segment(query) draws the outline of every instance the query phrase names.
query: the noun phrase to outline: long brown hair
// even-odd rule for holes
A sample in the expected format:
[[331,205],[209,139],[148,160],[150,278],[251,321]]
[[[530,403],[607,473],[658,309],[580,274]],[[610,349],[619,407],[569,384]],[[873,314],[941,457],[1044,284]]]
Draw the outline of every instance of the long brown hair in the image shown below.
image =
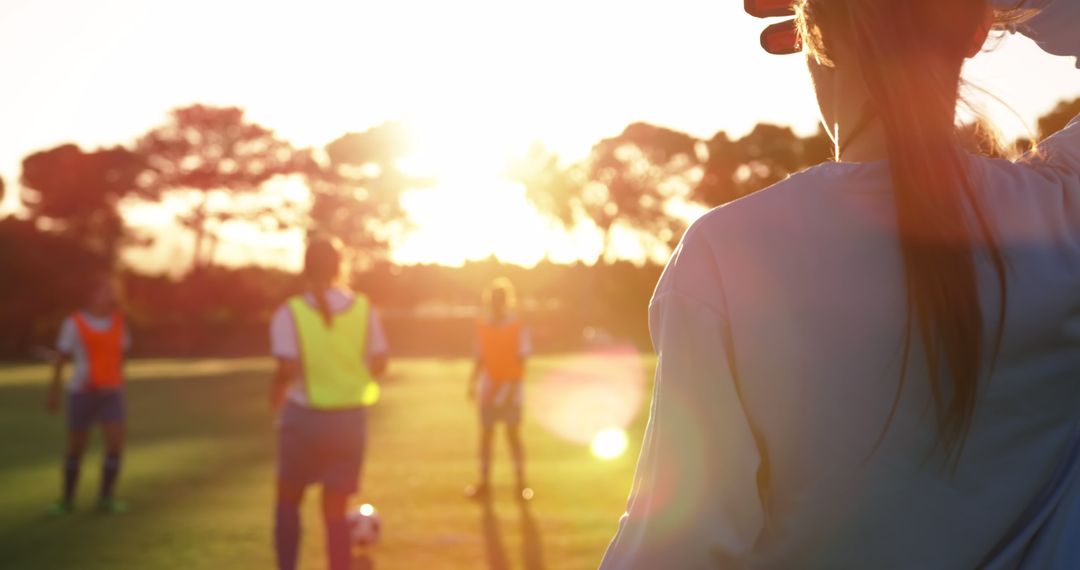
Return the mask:
[[315,299],[316,307],[322,316],[327,327],[331,326],[333,322],[333,314],[326,296],[326,289],[332,285],[338,280],[341,273],[343,259],[341,246],[337,239],[317,237],[310,240],[305,253],[303,274],[306,279],[309,291]]
[[[997,277],[999,317],[989,359],[992,364],[999,350],[1003,332],[1006,298],[1006,266],[1004,255],[979,204],[968,156],[962,150],[957,136],[956,111],[960,98],[961,68],[989,14],[987,0],[800,0],[797,6],[802,37],[811,55],[828,64],[855,66],[865,82],[871,112],[879,120],[885,135],[906,284],[907,320],[899,385],[885,429],[890,425],[902,393],[914,336],[921,338],[929,373],[929,387],[938,424],[938,443],[948,458],[958,461],[971,426],[987,355],[977,273],[977,258],[986,255]],[[830,44],[835,41],[845,42],[854,61],[832,62]]]

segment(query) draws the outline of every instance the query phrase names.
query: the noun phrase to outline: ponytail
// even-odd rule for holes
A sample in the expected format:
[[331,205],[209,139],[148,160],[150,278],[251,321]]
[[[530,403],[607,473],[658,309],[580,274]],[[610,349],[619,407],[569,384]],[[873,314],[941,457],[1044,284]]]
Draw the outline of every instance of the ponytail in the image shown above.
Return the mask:
[[[986,353],[984,349],[984,318],[980,302],[976,259],[981,252],[990,260],[997,277],[999,318],[989,363],[995,360],[1003,333],[1006,299],[1006,274],[1004,256],[979,205],[967,156],[963,153],[956,133],[955,116],[959,93],[961,67],[986,7],[985,0],[908,0],[902,3],[882,0],[849,0],[829,24],[848,24],[850,49],[866,82],[871,108],[884,130],[893,189],[901,258],[905,273],[907,308],[902,364],[896,397],[886,423],[886,432],[896,412],[907,374],[914,336],[921,338],[926,360],[930,392],[938,427],[938,445],[949,459],[958,461],[973,419]],[[802,6],[804,20],[811,3],[817,8],[825,3],[809,1]],[[807,45],[824,47],[820,37]],[[804,33],[812,28],[802,23]]]
[[332,326],[334,317],[327,296],[327,289],[331,287],[338,278],[341,272],[342,258],[341,247],[337,240],[322,238],[316,238],[311,240],[305,253],[304,275],[307,280],[309,290],[315,301],[316,307],[321,315],[327,327]]
[[312,290],[311,293],[315,300],[317,309],[323,318],[324,322],[328,328],[332,326],[334,316],[329,305],[326,289],[324,288],[318,290]]

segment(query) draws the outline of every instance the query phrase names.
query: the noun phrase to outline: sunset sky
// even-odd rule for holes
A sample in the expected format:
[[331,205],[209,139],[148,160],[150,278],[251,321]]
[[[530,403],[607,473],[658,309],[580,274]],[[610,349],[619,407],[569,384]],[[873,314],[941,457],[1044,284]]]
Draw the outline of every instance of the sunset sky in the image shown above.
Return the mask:
[[[618,133],[629,122],[644,120],[707,137],[722,128],[738,136],[760,121],[793,125],[802,134],[816,129],[817,112],[801,57],[769,57],[756,46],[762,23],[742,13],[742,0],[675,0],[630,2],[613,0],[476,0],[284,1],[224,0],[149,1],[137,0],[0,0],[0,50],[5,91],[0,111],[0,172],[10,188],[3,207],[10,211],[21,158],[30,152],[73,140],[85,148],[128,142],[165,119],[168,109],[196,102],[241,106],[254,118],[300,146],[321,146],[348,131],[362,130],[390,119],[407,119],[419,126],[429,161],[438,170],[444,186],[409,197],[406,205],[418,228],[394,254],[399,261],[456,263],[489,255],[528,265],[547,255],[560,260],[595,258],[601,244],[596,236],[584,231],[568,236],[536,215],[519,190],[498,177],[502,160],[537,139],[569,158],[579,157],[598,139]],[[969,78],[1004,100],[1020,118],[998,104],[987,108],[1008,135],[1017,136],[1061,99],[1080,95],[1080,75],[1066,59],[1046,56],[1025,39],[1014,37],[970,65]],[[257,236],[240,227],[229,229],[222,257],[295,267],[299,235]],[[174,235],[139,261],[151,268],[190,244]],[[143,225],[169,228],[169,214],[144,210],[136,216]],[[478,215],[476,204],[498,209],[499,215]]]

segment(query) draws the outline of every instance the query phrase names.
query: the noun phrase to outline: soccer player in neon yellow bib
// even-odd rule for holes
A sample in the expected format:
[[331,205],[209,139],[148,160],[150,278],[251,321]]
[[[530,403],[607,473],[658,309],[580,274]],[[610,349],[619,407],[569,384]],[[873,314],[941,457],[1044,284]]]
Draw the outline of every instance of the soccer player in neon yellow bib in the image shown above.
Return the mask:
[[271,323],[271,351],[278,363],[271,390],[271,404],[279,411],[278,434],[277,504],[275,514],[275,548],[279,570],[296,570],[301,530],[299,508],[307,486],[322,484],[322,510],[327,536],[327,550],[330,570],[348,570],[351,550],[346,515],[349,497],[357,491],[366,438],[366,408],[378,401],[379,389],[376,379],[386,369],[388,348],[380,322],[366,297],[339,285],[343,271],[341,247],[335,240],[313,239],[305,253],[306,293],[292,297],[276,312]]

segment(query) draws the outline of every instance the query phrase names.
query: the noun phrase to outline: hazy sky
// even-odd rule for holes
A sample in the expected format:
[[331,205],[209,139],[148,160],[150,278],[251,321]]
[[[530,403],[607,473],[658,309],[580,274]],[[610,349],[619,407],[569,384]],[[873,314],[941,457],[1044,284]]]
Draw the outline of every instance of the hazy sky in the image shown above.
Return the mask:
[[[128,142],[163,119],[170,108],[195,102],[243,106],[251,116],[299,145],[322,145],[349,130],[360,130],[389,119],[412,119],[439,150],[437,163],[454,166],[459,192],[494,192],[500,159],[536,139],[568,155],[580,155],[597,139],[617,133],[631,121],[646,120],[707,137],[721,128],[739,135],[761,120],[791,125],[804,133],[816,128],[816,108],[800,56],[769,57],[756,46],[762,23],[742,13],[742,0],[526,0],[313,0],[287,2],[263,0],[0,0],[0,59],[4,90],[0,112],[0,171],[10,189],[17,181],[20,159],[29,152],[72,140],[85,147]],[[1068,60],[1043,55],[1029,42],[1016,36],[971,64],[968,77],[1005,101],[1024,121],[1013,118],[1002,108],[989,109],[1007,133],[1015,136],[1062,98],[1080,96],[1080,75]],[[547,228],[535,221],[529,253],[501,251],[487,238],[460,248],[464,259],[495,252],[525,263],[554,248]],[[425,259],[425,242],[441,241],[437,234],[453,224],[424,223],[408,245],[415,261]],[[528,209],[520,202],[508,208],[528,217]]]

